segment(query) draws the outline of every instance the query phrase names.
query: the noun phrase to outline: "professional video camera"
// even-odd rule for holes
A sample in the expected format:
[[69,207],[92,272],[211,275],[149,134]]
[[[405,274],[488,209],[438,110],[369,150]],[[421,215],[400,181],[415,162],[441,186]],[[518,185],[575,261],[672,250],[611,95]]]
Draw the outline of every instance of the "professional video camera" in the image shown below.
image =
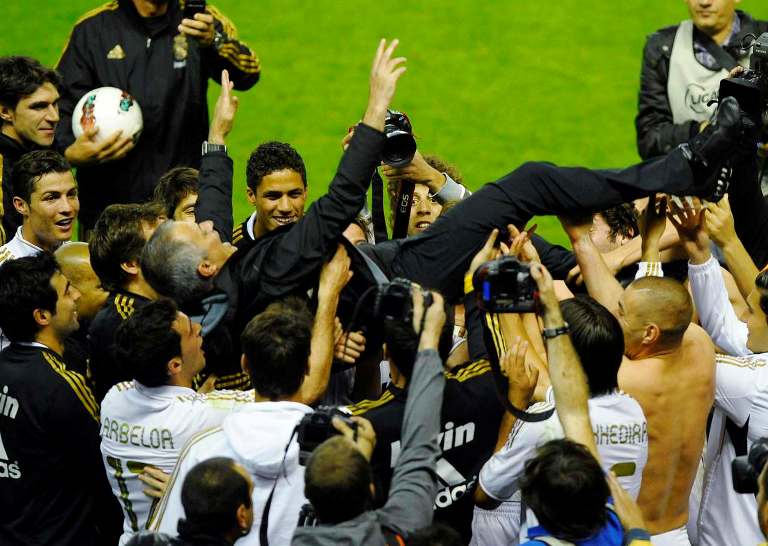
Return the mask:
[[732,462],[732,477],[734,490],[738,493],[749,493],[756,494],[758,491],[758,479],[768,458],[768,438],[760,438],[751,447],[748,454],[734,458]]
[[503,257],[487,262],[477,269],[473,276],[473,284],[477,297],[478,306],[484,311],[494,313],[509,313],[532,312],[536,310],[538,295],[537,285],[530,274],[530,266],[511,256],[503,256]]
[[750,57],[750,68],[737,76],[732,78],[728,78],[721,81],[719,91],[719,101],[731,95],[737,100],[741,108],[745,112],[753,119],[758,120],[762,119],[764,125],[768,114],[768,33],[763,33],[752,42],[752,53]]
[[337,408],[325,406],[319,406],[315,411],[304,416],[297,427],[297,440],[300,448],[299,457],[299,464],[306,465],[310,455],[319,445],[332,436],[340,433],[331,423],[333,417],[338,417],[342,420],[349,426],[356,431],[358,424],[351,420],[349,416],[341,411]]
[[410,121],[406,114],[398,111],[388,109],[386,114],[384,131],[386,138],[382,154],[382,160],[387,164],[393,167],[402,167],[408,164],[412,161],[417,148],[415,140],[412,133],[412,126]]

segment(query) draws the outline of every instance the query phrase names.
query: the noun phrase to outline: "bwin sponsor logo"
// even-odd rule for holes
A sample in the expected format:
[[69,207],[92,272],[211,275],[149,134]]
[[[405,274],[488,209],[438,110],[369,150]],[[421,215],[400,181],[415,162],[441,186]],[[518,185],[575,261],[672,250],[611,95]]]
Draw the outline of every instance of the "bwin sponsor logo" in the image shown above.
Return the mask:
[[8,394],[8,386],[3,386],[0,396],[0,414],[15,420],[19,407],[19,403],[17,399],[9,395]]
[[[438,445],[443,453],[451,449],[460,447],[473,441],[475,434],[475,423],[471,422],[455,427],[454,423],[450,421],[445,423],[444,427],[444,431],[439,433],[438,438]],[[393,469],[400,455],[401,445],[400,440],[391,443],[391,458],[390,465]]]
[[3,444],[1,436],[0,439],[0,478],[21,479],[21,472],[17,460],[10,464],[9,458]]

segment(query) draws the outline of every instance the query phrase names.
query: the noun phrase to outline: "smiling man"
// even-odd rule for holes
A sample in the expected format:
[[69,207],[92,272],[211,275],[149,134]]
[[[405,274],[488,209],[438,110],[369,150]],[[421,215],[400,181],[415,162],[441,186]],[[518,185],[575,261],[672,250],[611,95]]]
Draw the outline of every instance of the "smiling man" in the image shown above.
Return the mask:
[[61,79],[57,72],[41,65],[37,60],[28,57],[10,56],[0,58],[0,178],[1,186],[0,215],[2,222],[0,229],[0,243],[5,243],[21,224],[21,217],[14,208],[11,187],[11,170],[14,163],[25,153],[34,149],[50,147],[53,143],[55,130],[59,120],[58,102]]
[[249,159],[246,171],[247,188],[246,193],[248,201],[254,206],[255,210],[244,222],[235,228],[233,235],[233,244],[240,245],[243,241],[254,240],[282,226],[292,224],[303,217],[307,193],[307,182],[305,165],[299,154],[290,144],[272,141],[261,144],[252,153]]
[[53,150],[40,150],[26,154],[15,164],[12,179],[13,204],[15,209],[23,218],[22,225],[17,229],[16,234],[8,243],[0,247],[0,263],[21,257],[34,255],[43,251],[53,252],[63,243],[71,238],[79,210],[78,189],[70,170],[70,165],[63,156]]

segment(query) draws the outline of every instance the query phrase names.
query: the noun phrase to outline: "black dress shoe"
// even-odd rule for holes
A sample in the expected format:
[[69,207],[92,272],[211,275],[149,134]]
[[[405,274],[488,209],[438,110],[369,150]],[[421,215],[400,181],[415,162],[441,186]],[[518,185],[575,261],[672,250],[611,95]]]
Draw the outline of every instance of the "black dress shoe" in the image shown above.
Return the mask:
[[[732,171],[730,163],[738,154],[739,150],[748,146],[749,139],[745,134],[741,111],[735,98],[727,97],[720,102],[715,121],[692,138],[690,142],[680,146],[683,154],[689,162],[694,178],[693,195],[715,202],[720,200],[726,193],[730,182]],[[754,145],[751,152],[754,153]]]

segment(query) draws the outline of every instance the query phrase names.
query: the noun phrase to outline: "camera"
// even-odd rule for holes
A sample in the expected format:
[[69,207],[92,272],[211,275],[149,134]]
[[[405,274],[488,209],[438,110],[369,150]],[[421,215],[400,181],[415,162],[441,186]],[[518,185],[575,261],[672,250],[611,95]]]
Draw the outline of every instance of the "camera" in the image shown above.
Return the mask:
[[752,119],[765,121],[764,117],[768,112],[768,33],[762,33],[752,44],[752,53],[750,57],[750,69],[732,78],[725,79],[721,81],[718,95],[720,100],[730,96],[734,97],[738,102],[741,109],[749,115]]
[[477,269],[473,276],[473,286],[476,292],[478,306],[484,311],[494,313],[509,313],[532,312],[536,310],[538,298],[538,288],[530,273],[530,266],[511,256],[503,257],[487,262]]
[[732,462],[732,478],[734,490],[738,493],[749,493],[756,494],[758,491],[758,479],[768,458],[768,438],[760,438],[751,447],[747,455],[736,457]]
[[[377,319],[383,321],[394,321],[408,324],[412,324],[413,316],[412,293],[412,282],[406,279],[398,278],[379,287],[376,297],[374,308],[374,314]],[[432,296],[430,292],[423,290],[424,304],[425,311],[432,303]]]
[[406,114],[398,111],[388,109],[385,119],[384,131],[386,139],[382,153],[382,161],[388,165],[395,167],[401,167],[407,165],[412,161],[417,148],[415,140],[412,133],[412,126],[410,121]]
[[194,19],[194,15],[198,13],[203,13],[206,8],[206,0],[186,0],[185,5],[184,3],[183,18]]
[[357,423],[351,420],[349,416],[341,411],[337,408],[326,406],[320,406],[312,413],[306,414],[301,420],[297,427],[297,439],[299,446],[299,464],[306,465],[310,455],[319,445],[332,436],[340,433],[331,423],[333,417],[338,417],[354,430],[357,430]]

